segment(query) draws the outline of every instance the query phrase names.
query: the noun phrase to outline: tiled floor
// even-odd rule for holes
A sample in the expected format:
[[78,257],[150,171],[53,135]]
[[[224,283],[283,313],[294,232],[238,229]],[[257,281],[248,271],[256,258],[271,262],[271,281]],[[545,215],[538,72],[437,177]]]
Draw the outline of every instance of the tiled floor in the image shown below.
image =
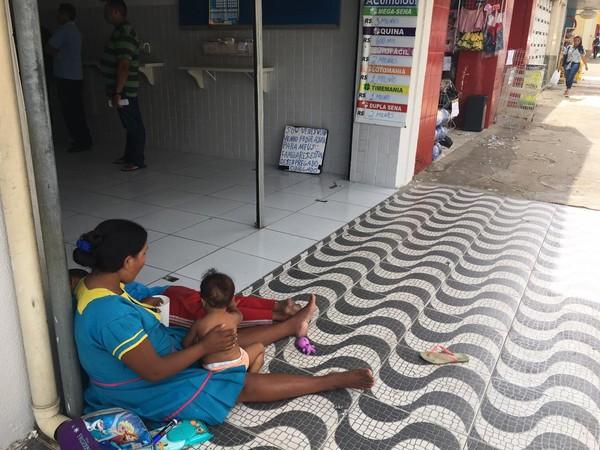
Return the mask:
[[202,273],[213,267],[225,270],[232,275],[240,290],[338,229],[370,208],[393,194],[393,190],[347,182],[336,176],[325,174],[318,176],[284,172],[272,167],[265,169],[266,191],[264,211],[267,227],[259,232],[253,225],[255,221],[255,200],[254,173],[252,163],[186,154],[149,152],[150,168],[136,173],[123,174],[111,163],[111,152],[97,150],[80,154],[57,154],[65,243],[69,257],[77,238],[106,218],[128,218],[142,224],[149,232],[150,249],[146,265],[138,280],[148,284],[167,284],[162,278],[169,274],[180,279],[175,283],[198,287]]
[[[318,295],[319,314],[308,332],[319,350],[315,356],[302,356],[288,339],[269,348],[265,372],[320,374],[344,368],[371,367],[376,376],[376,384],[369,392],[341,391],[266,405],[241,405],[235,408],[223,426],[214,428],[215,438],[207,448],[266,449],[525,449],[600,449],[600,300],[596,281],[600,259],[600,241],[594,237],[600,227],[600,213],[540,203],[507,199],[480,192],[419,184],[377,206],[332,237],[316,245],[245,290],[280,299],[293,295],[302,300],[310,291]],[[470,356],[468,364],[432,367],[421,360],[418,353],[439,343]]]

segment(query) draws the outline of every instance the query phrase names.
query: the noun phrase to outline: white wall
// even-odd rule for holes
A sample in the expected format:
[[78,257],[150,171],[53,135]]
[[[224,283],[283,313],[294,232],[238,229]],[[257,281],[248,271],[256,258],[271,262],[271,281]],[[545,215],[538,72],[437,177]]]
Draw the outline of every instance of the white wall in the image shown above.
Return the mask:
[[2,214],[0,210],[0,290],[2,310],[0,317],[0,352],[2,368],[0,372],[0,448],[4,449],[12,442],[24,438],[33,427],[33,418],[30,406],[30,398],[17,310],[7,245],[6,233]]

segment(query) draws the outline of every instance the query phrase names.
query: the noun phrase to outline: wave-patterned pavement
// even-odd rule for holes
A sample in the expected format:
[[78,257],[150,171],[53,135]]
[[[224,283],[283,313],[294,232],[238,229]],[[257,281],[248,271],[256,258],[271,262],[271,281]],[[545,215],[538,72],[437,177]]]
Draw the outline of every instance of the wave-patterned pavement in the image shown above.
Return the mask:
[[[280,300],[291,296],[302,302],[312,292],[318,297],[318,317],[312,322],[308,333],[318,348],[316,356],[301,356],[289,338],[268,348],[264,373],[321,374],[358,367],[370,367],[376,376],[376,385],[368,392],[345,390],[270,404],[238,405],[223,426],[214,428],[215,438],[207,448],[360,450],[367,449],[600,449],[600,292],[596,280],[600,263],[600,213],[555,205],[501,198],[490,193],[432,185],[416,185],[391,197],[246,290]],[[434,366],[421,361],[418,353],[439,343],[471,357],[467,364]]]

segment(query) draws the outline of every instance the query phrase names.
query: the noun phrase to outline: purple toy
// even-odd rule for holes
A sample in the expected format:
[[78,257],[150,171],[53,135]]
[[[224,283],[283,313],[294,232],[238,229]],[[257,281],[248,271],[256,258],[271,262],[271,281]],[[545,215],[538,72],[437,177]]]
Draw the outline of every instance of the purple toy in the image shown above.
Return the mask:
[[298,337],[295,342],[295,345],[297,349],[306,355],[312,355],[316,353],[316,348],[309,339],[308,337],[304,336],[302,337]]

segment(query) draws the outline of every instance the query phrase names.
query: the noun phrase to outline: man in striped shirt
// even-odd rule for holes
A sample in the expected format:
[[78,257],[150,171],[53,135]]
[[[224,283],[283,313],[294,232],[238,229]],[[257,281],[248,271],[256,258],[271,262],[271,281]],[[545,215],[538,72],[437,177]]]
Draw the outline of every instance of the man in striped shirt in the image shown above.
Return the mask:
[[146,167],[144,163],[144,152],[146,136],[138,101],[139,73],[139,40],[133,27],[127,20],[127,8],[123,0],[106,0],[104,15],[107,22],[113,25],[114,29],[105,47],[103,56],[101,60],[101,68],[106,84],[106,91],[113,107],[117,109],[121,122],[126,131],[126,143],[124,155],[115,161],[116,164],[123,164],[123,171],[135,171]]

